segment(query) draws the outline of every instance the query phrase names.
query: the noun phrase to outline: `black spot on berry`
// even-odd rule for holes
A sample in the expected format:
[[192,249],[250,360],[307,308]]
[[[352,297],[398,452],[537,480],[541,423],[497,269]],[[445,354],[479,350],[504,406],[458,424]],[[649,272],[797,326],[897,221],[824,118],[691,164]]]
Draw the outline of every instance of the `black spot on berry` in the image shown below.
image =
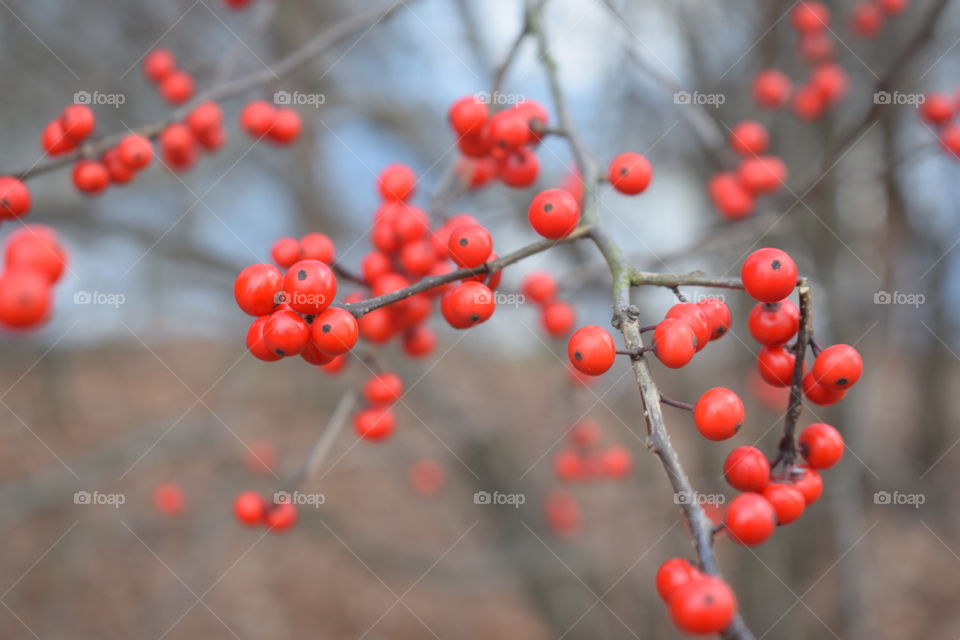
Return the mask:
[[718,338],[722,336],[726,333],[727,329],[725,326],[722,326],[718,327],[715,333]]
[[578,351],[575,351],[574,353],[574,357],[577,361],[581,361],[583,358],[582,354]]
[[629,172],[629,170],[625,167],[621,167],[619,171],[620,175],[627,175]]
[[328,324],[323,324],[322,327],[322,332],[325,333],[329,333],[332,329],[332,327]]
[[544,205],[543,209],[545,212],[549,212],[552,211],[553,207],[554,206],[550,203],[548,203]]
[[775,271],[776,271],[780,270],[781,266],[781,264],[779,260],[775,260],[771,262],[771,268]]
[[846,378],[841,378],[836,381],[836,385],[844,386],[848,383],[848,379]]
[[480,316],[477,314],[471,314],[470,318],[472,323],[476,323],[480,321]]
[[459,239],[458,244],[461,246],[466,246],[469,244],[469,240],[466,238],[463,238]]
[[738,433],[742,427],[743,425],[742,421],[735,426],[735,433]]
[[276,349],[275,352],[278,355],[282,357],[286,356],[285,355],[284,351],[281,349]]
[[303,281],[307,279],[307,274],[306,270],[302,269],[299,269],[297,273],[297,278],[299,281]]

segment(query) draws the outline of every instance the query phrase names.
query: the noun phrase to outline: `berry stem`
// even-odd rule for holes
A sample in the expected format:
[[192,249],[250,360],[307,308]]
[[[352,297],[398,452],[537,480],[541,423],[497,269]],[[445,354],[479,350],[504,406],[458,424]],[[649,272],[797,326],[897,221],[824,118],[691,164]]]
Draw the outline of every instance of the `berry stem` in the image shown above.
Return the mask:
[[653,350],[654,347],[652,346],[644,346],[639,348],[633,349],[621,350],[617,350],[616,353],[620,355],[627,355],[633,357],[640,357],[645,353]]
[[694,405],[689,403],[681,402],[683,401],[674,400],[662,394],[660,396],[660,400],[663,404],[677,408],[689,411],[693,411]]
[[798,288],[799,300],[800,320],[795,351],[795,363],[788,407],[785,418],[783,435],[779,444],[779,454],[776,460],[783,463],[785,469],[792,465],[796,457],[795,429],[802,410],[802,400],[803,396],[802,385],[806,347],[812,336],[812,298],[810,288],[804,278]]
[[340,399],[325,428],[321,433],[302,465],[282,483],[281,490],[289,492],[295,489],[317,472],[325,460],[337,437],[341,432],[348,421],[350,415],[357,401],[357,395],[352,392],[346,392]]

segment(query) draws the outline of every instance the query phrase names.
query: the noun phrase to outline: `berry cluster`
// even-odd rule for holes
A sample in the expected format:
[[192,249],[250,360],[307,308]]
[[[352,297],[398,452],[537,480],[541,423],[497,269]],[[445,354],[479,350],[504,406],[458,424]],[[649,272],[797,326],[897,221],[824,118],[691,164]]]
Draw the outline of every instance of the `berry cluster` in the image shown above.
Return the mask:
[[278,145],[288,145],[296,141],[300,135],[302,128],[302,124],[299,114],[291,108],[278,108],[265,101],[259,100],[248,103],[241,112],[240,119],[241,128],[252,138],[258,141],[265,138]]
[[931,93],[926,95],[919,109],[920,117],[927,123],[937,128],[939,140],[943,149],[956,158],[960,158],[960,124],[953,121],[960,104],[945,93]]
[[354,421],[354,427],[359,437],[372,441],[381,441],[387,439],[392,434],[395,424],[395,416],[390,407],[402,397],[404,392],[404,385],[402,380],[397,374],[389,372],[380,372],[370,377],[365,384],[363,390],[363,395],[369,406],[356,414]]
[[147,79],[154,84],[162,97],[171,105],[179,105],[185,103],[193,97],[195,89],[194,78],[187,72],[177,68],[177,62],[173,53],[166,48],[157,48],[150,51],[143,59],[143,70]]
[[89,106],[78,104],[66,106],[58,117],[51,121],[44,127],[41,137],[41,145],[44,151],[51,155],[60,155],[73,150],[92,134],[96,125],[95,115]]
[[541,326],[548,335],[555,338],[561,338],[569,334],[576,322],[576,312],[571,304],[557,299],[558,286],[554,277],[545,271],[534,271],[526,275],[521,282],[521,292],[525,299],[533,300],[538,306],[541,314]]
[[633,458],[631,452],[625,446],[615,445],[600,448],[601,430],[600,425],[592,420],[582,420],[573,426],[568,435],[568,446],[560,450],[554,458],[554,471],[559,479],[566,482],[576,482],[600,479],[620,479],[629,475],[633,466]]
[[237,496],[234,503],[234,515],[239,522],[248,526],[266,526],[272,532],[281,532],[291,528],[296,522],[298,514],[296,506],[289,501],[279,502],[268,502],[260,495],[253,491],[245,491]]
[[42,225],[25,225],[12,233],[6,240],[4,270],[0,276],[0,326],[13,329],[25,329],[38,326],[47,320],[51,311],[53,286],[61,277],[66,266],[67,256],[53,229]]
[[788,172],[786,165],[780,158],[774,155],[761,155],[766,152],[769,141],[767,130],[761,123],[747,120],[738,124],[732,129],[729,139],[730,147],[743,158],[735,171],[721,172],[712,177],[708,184],[708,193],[714,205],[726,220],[735,220],[747,217],[754,213],[757,197],[775,192],[786,183]]
[[660,596],[668,606],[673,622],[681,631],[691,634],[706,634],[719,633],[729,626],[737,610],[736,598],[731,588],[721,579],[702,572],[683,558],[671,558],[662,564],[656,573],[656,587]]

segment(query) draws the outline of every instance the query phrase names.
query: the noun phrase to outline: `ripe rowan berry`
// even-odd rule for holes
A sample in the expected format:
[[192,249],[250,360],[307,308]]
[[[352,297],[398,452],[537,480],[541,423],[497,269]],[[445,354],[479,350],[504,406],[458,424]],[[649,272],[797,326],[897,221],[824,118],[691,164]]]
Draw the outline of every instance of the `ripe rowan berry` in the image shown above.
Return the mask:
[[336,249],[334,243],[327,235],[320,233],[310,233],[303,236],[299,242],[301,253],[303,259],[318,260],[332,266],[335,259]]
[[528,148],[522,147],[508,153],[499,163],[499,175],[504,184],[513,188],[525,188],[533,185],[539,174],[540,165],[536,154]]
[[578,203],[568,191],[561,189],[548,189],[538,194],[531,202],[528,212],[529,221],[535,231],[546,238],[555,239],[568,235],[577,225],[580,215],[580,208]]
[[923,101],[920,106],[920,114],[923,119],[929,123],[935,125],[940,125],[949,122],[953,116],[953,102],[948,95],[941,93],[930,93],[925,96]]
[[8,271],[33,271],[43,274],[51,284],[57,282],[61,277],[66,265],[67,259],[66,253],[59,243],[56,234],[51,228],[41,225],[25,225],[7,237],[5,254],[5,264]]
[[8,270],[0,275],[0,325],[10,328],[24,328],[36,326],[48,318],[51,302],[51,285],[46,275],[38,271],[28,270]]
[[359,330],[357,320],[347,311],[338,307],[330,307],[315,317],[311,325],[311,335],[313,342],[320,351],[331,356],[341,355],[348,352],[355,344],[358,338]]
[[280,309],[270,314],[262,329],[262,339],[267,348],[283,358],[299,354],[306,348],[310,338],[310,327],[298,313],[285,309]]
[[673,305],[666,314],[665,318],[674,318],[686,321],[693,330],[696,337],[698,351],[705,347],[712,337],[711,325],[702,307],[692,303],[684,302]]
[[838,344],[825,348],[816,358],[812,370],[813,376],[817,383],[826,388],[839,391],[849,389],[858,381],[862,372],[862,360],[860,355],[854,347],[844,344]]
[[542,325],[547,334],[555,338],[559,338],[568,334],[573,328],[576,322],[576,313],[572,306],[566,302],[554,301],[543,306],[541,310],[541,319]]
[[194,156],[196,152],[196,139],[189,127],[180,123],[175,123],[165,128],[161,133],[159,140],[161,149],[167,158],[185,159]]
[[823,483],[822,478],[816,470],[800,465],[793,467],[793,475],[789,478],[784,480],[789,482],[792,487],[800,491],[804,498],[805,502],[808,506],[813,503],[821,497],[823,489]]
[[290,266],[283,278],[284,301],[296,311],[306,314],[316,314],[325,310],[335,299],[337,288],[337,282],[332,270],[324,263],[318,260],[305,259],[297,262]]
[[883,10],[877,5],[872,2],[863,1],[855,5],[852,16],[852,29],[859,36],[868,38],[877,34],[883,26],[884,16]]
[[451,126],[458,135],[465,136],[478,133],[483,128],[487,121],[489,113],[487,105],[476,96],[469,95],[461,98],[454,102],[448,113],[448,119]]
[[530,132],[527,122],[516,110],[508,109],[494,113],[489,122],[489,134],[496,148],[507,151],[516,149],[529,142]]
[[617,191],[629,195],[639,194],[647,189],[652,179],[652,168],[648,160],[642,155],[635,153],[628,152],[619,155],[611,162],[608,173],[609,181]]
[[413,241],[426,235],[429,230],[429,216],[420,208],[402,203],[397,203],[394,207],[394,214],[391,220],[392,231],[395,237],[401,244]]
[[693,416],[695,424],[699,432],[709,440],[718,441],[728,439],[737,433],[742,426],[745,413],[744,405],[738,395],[731,390],[721,387],[716,387],[705,392],[694,405]]
[[760,302],[752,309],[748,319],[748,328],[754,339],[766,346],[774,346],[786,343],[798,332],[800,316],[799,310],[793,302],[787,299],[778,302]]
[[655,580],[656,589],[662,600],[669,603],[672,597],[677,591],[681,587],[691,580],[703,575],[684,558],[671,558],[664,562],[658,569]]
[[449,257],[459,266],[465,268],[478,267],[487,261],[492,251],[493,242],[489,231],[480,225],[462,225],[452,230],[448,243]]
[[378,178],[378,189],[381,196],[387,201],[407,201],[413,196],[417,180],[416,175],[408,165],[396,163],[388,166],[382,170]]
[[441,310],[445,318],[452,327],[460,329],[472,327],[489,319],[495,310],[496,305],[492,291],[484,284],[474,281],[466,281],[452,288],[445,293],[441,301]]
[[143,59],[143,69],[146,76],[152,83],[159,83],[168,75],[176,69],[176,58],[168,49],[158,48],[150,51]]
[[187,116],[184,123],[189,127],[196,137],[207,135],[220,129],[223,125],[223,115],[222,108],[215,101],[205,101],[193,109]]
[[739,220],[750,216],[754,213],[756,204],[754,194],[743,186],[735,173],[731,172],[722,172],[713,176],[708,184],[708,192],[712,202],[725,220],[732,221]]
[[89,106],[81,104],[74,104],[66,107],[60,115],[60,122],[64,135],[75,144],[79,143],[91,134],[94,130],[96,121],[94,112]]
[[428,326],[421,324],[406,330],[403,335],[402,340],[402,346],[405,353],[412,358],[418,358],[423,357],[432,352],[436,344],[436,337],[434,331]]
[[737,608],[736,598],[731,588],[721,579],[708,575],[700,575],[692,578],[683,585],[676,589],[669,601],[671,617],[675,625],[684,633],[697,634],[718,634],[730,625]]
[[739,122],[731,131],[729,141],[731,148],[736,152],[744,156],[759,155],[766,151],[769,141],[769,137],[766,128],[758,122],[750,120]]
[[694,330],[686,320],[675,318],[666,318],[657,325],[653,335],[653,350],[658,359],[666,366],[670,368],[681,368],[692,360],[697,350],[698,342]]
[[179,105],[188,101],[194,95],[194,81],[191,75],[181,70],[173,70],[160,80],[159,85],[159,90],[163,98],[169,103],[173,105]]
[[258,139],[267,135],[273,126],[276,116],[276,108],[271,104],[265,101],[252,101],[243,108],[240,115],[240,127],[252,137]]
[[420,239],[404,245],[400,253],[400,261],[403,267],[404,271],[413,276],[421,276],[430,272],[437,260],[437,255],[432,241],[427,239]]
[[12,219],[26,215],[29,211],[31,203],[31,197],[30,192],[24,183],[20,180],[16,178],[7,176],[0,176],[0,220],[5,219]]
[[263,316],[271,313],[277,307],[282,278],[280,271],[272,265],[261,263],[245,267],[236,278],[234,286],[234,293],[238,306],[246,313],[253,316]]
[[758,355],[758,371],[762,377],[768,384],[779,387],[787,387],[791,385],[793,379],[795,363],[795,355],[782,346],[768,346],[761,349]]
[[395,426],[395,417],[393,411],[387,407],[371,407],[360,411],[355,415],[354,427],[359,436],[364,439],[374,441],[383,441],[391,435]]
[[798,447],[809,467],[816,469],[822,469],[831,467],[839,461],[844,451],[844,441],[839,432],[829,424],[821,423],[812,423],[803,430],[798,439]]
[[42,133],[41,145],[45,152],[51,155],[59,155],[70,151],[75,148],[75,144],[64,134],[61,122],[58,118],[47,124]]
[[314,342],[308,341],[306,345],[299,355],[305,361],[310,364],[320,366],[330,363],[334,357],[323,352],[318,348]]
[[570,361],[576,369],[582,373],[594,376],[601,375],[611,368],[615,360],[616,354],[616,346],[612,337],[606,329],[595,325],[587,325],[577,330],[568,341],[568,356]]
[[381,252],[373,251],[365,256],[361,264],[361,271],[363,279],[366,283],[371,284],[382,275],[389,272],[392,267],[390,257]]
[[726,530],[733,541],[748,546],[759,545],[769,538],[776,526],[776,513],[774,508],[766,498],[759,494],[750,492],[740,494],[732,500],[727,509],[724,520]]
[[830,10],[823,4],[814,0],[802,0],[793,9],[791,13],[791,22],[794,28],[799,31],[817,31],[826,29],[830,23]]
[[797,488],[791,485],[780,483],[770,483],[762,492],[763,497],[767,499],[773,507],[775,511],[778,525],[786,525],[800,517],[805,509],[806,503],[804,496]]
[[110,182],[110,175],[106,167],[100,162],[92,160],[79,160],[74,166],[72,176],[74,184],[77,189],[86,194],[94,195],[99,193],[106,189]]
[[280,360],[283,356],[274,353],[267,345],[263,338],[263,329],[270,316],[263,316],[258,318],[252,323],[248,329],[246,337],[246,346],[252,355],[263,361],[270,362]]
[[583,460],[579,453],[570,449],[563,449],[558,452],[553,461],[553,467],[555,475],[562,481],[570,482],[580,480],[585,477],[585,470]]
[[363,390],[364,395],[369,403],[376,406],[391,405],[398,401],[403,396],[404,390],[404,385],[402,380],[397,374],[390,372],[381,372],[369,378],[366,383]]
[[118,146],[118,153],[121,160],[132,169],[136,171],[144,168],[149,165],[153,157],[153,146],[149,139],[144,136],[136,134],[130,134],[125,137]]
[[807,400],[817,405],[826,406],[837,403],[845,397],[847,391],[842,389],[840,390],[832,389],[820,384],[816,381],[812,372],[808,372],[804,376],[802,380],[803,393]]
[[298,112],[290,108],[281,108],[274,112],[272,124],[267,134],[270,141],[278,144],[285,145],[295,142],[300,136],[302,129],[302,122]]
[[769,483],[770,467],[768,460],[761,450],[752,446],[741,446],[732,450],[726,458],[723,467],[723,472],[728,484],[741,491],[760,491]]
[[263,523],[266,510],[266,506],[265,502],[261,496],[255,492],[251,491],[246,491],[237,496],[234,503],[234,513],[238,521],[243,524],[249,526],[257,525]]
[[705,298],[697,303],[706,317],[710,328],[710,340],[717,340],[727,333],[732,323],[732,318],[730,310],[724,301],[716,298]]
[[546,272],[542,271],[533,271],[524,276],[521,283],[521,293],[526,297],[542,305],[553,301],[557,293],[557,284],[553,276]]
[[791,91],[791,83],[787,76],[779,70],[769,69],[760,72],[756,77],[753,84],[753,91],[754,99],[760,107],[770,109],[778,109],[784,106],[789,99]]
[[797,280],[797,266],[791,257],[784,251],[774,248],[763,248],[755,251],[748,256],[741,269],[741,277],[744,287],[750,296],[763,302],[776,302],[785,298],[794,290]]
[[628,448],[618,445],[613,445],[604,450],[600,457],[600,468],[603,474],[612,478],[623,478],[629,475],[633,467],[633,456]]
[[387,307],[381,307],[367,313],[358,320],[358,329],[361,336],[366,340],[375,344],[381,344],[389,341],[396,333],[398,328],[395,323],[393,314],[391,309]]

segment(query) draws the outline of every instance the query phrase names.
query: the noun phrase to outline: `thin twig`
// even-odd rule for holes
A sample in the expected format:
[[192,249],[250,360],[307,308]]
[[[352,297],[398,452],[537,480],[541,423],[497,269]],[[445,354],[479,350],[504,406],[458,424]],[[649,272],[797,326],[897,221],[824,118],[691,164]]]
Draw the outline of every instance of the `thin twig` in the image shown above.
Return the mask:
[[282,483],[282,490],[289,492],[296,488],[312,476],[319,470],[337,437],[342,431],[357,400],[356,394],[352,392],[346,392],[340,399],[325,428],[322,432],[302,465]]
[[776,463],[783,462],[785,470],[791,466],[796,456],[795,430],[802,410],[804,364],[806,349],[812,329],[812,298],[810,288],[804,280],[798,289],[800,305],[800,321],[795,351],[795,360],[792,384],[790,390],[790,397],[784,425],[784,431],[779,446],[779,454],[775,461]]

